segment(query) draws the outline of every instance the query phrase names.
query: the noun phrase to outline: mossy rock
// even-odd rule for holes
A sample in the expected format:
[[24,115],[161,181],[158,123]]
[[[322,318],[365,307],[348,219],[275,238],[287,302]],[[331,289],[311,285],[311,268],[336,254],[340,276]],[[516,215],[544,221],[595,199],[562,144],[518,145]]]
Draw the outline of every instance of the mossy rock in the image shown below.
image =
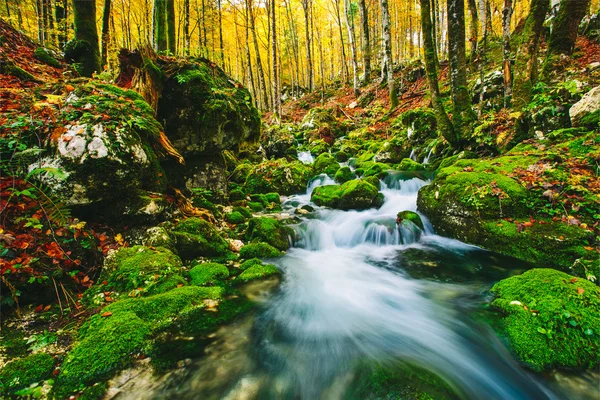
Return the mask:
[[158,102],[157,118],[164,123],[165,133],[179,152],[185,157],[218,153],[224,150],[237,149],[240,144],[247,142],[256,142],[260,135],[260,117],[257,109],[253,106],[251,95],[245,87],[236,83],[217,66],[205,59],[189,58],[184,61],[167,58],[157,58],[156,65],[164,74],[161,95]]
[[280,273],[276,266],[269,264],[256,264],[251,266],[242,272],[236,279],[236,281],[243,282],[247,282],[253,280],[260,279],[271,276],[275,275],[279,275]]
[[151,346],[151,338],[158,333],[164,331],[193,310],[204,310],[206,306],[203,299],[222,300],[223,289],[219,287],[204,287],[186,286],[149,297],[125,299],[110,305],[84,323],[78,333],[76,342],[65,358],[51,394],[55,398],[66,398],[82,390],[88,385],[110,378],[115,372],[132,364],[136,354],[143,352]]
[[229,179],[230,181],[235,183],[242,184],[245,182],[247,177],[250,173],[253,167],[251,164],[247,163],[240,163],[234,170],[231,175]]
[[209,262],[209,263],[200,264],[193,267],[189,272],[191,285],[202,286],[210,286],[215,285],[229,277],[229,272],[226,266],[218,263]]
[[230,223],[233,224],[237,225],[242,224],[245,222],[246,218],[241,213],[237,211],[232,212],[225,215],[225,220]]
[[506,338],[519,360],[532,369],[538,371],[554,368],[577,369],[595,368],[599,363],[598,353],[600,349],[600,297],[599,288],[589,281],[577,278],[553,269],[533,269],[521,275],[511,277],[498,282],[490,291],[496,296],[491,305],[502,312],[504,316],[501,326],[501,332]]
[[229,247],[227,241],[221,237],[218,231],[208,222],[196,217],[186,219],[176,224],[171,234],[175,242],[175,246],[179,255],[185,260],[190,260],[201,256],[210,257],[225,256],[229,251]]
[[408,172],[417,171],[421,171],[425,170],[425,167],[421,164],[409,158],[405,158],[398,164],[399,165],[395,168],[400,171],[410,171]]
[[408,130],[407,134],[408,140],[414,143],[419,143],[423,142],[427,139],[437,137],[437,132],[436,130],[437,124],[434,112],[431,109],[419,108],[418,109],[410,110],[400,115],[398,118],[401,122],[403,127]]
[[0,397],[4,397],[8,398],[16,394],[19,390],[24,389],[35,383],[51,378],[55,363],[54,359],[51,355],[44,353],[37,353],[11,361],[3,366],[0,370]]
[[279,204],[281,203],[281,199],[279,194],[274,192],[270,193],[267,193],[265,196],[267,203],[272,203]]
[[159,226],[155,226],[147,229],[143,236],[142,241],[143,245],[150,247],[162,247],[170,250],[174,250],[174,242],[170,235],[165,227]]
[[334,180],[339,183],[342,183],[355,179],[355,175],[353,171],[347,166],[343,166],[345,167],[340,167],[335,174]]
[[265,242],[279,250],[287,250],[290,246],[289,241],[289,237],[293,235],[293,231],[276,219],[272,218],[254,218],[249,221],[246,233],[246,238],[248,241],[259,242]]
[[238,188],[234,189],[229,192],[229,200],[233,202],[234,201],[238,201],[247,199],[246,198],[246,194],[242,189]]
[[343,151],[339,151],[334,154],[335,160],[339,162],[340,163],[348,161],[348,160],[350,157],[350,156],[347,152]]
[[328,143],[321,139],[319,139],[312,141],[309,145],[309,149],[310,153],[314,156],[317,156],[328,152],[331,146]]
[[388,174],[388,170],[391,168],[386,164],[373,162],[369,162],[362,165],[363,171],[364,169],[363,177],[367,177],[374,176],[380,179],[384,179]]
[[256,265],[262,265],[263,263],[261,259],[259,258],[252,258],[243,262],[240,266],[240,270],[244,271],[249,268]]
[[39,47],[35,49],[34,53],[34,57],[38,60],[50,66],[57,68],[61,68],[61,64],[60,63],[51,53],[48,49],[41,47]]
[[107,256],[98,283],[86,292],[86,296],[92,304],[100,301],[104,292],[113,292],[110,296],[116,299],[123,295],[150,295],[167,291],[185,283],[182,274],[183,270],[181,259],[169,250],[161,247],[152,248],[143,246],[135,246],[133,247],[123,247]]
[[290,162],[284,159],[280,159],[273,161],[267,161],[255,166],[246,179],[245,185],[247,193],[271,193],[275,192],[284,195],[290,195],[305,192],[309,180],[313,173],[312,167],[299,161],[294,161]]
[[421,217],[416,212],[410,211],[402,211],[397,214],[397,223],[402,223],[403,221],[407,221],[415,225],[421,229],[423,231],[424,227]]
[[314,170],[316,174],[320,174],[324,173],[328,175],[333,176],[340,167],[339,163],[336,160],[330,153],[323,153],[316,158],[314,162]]
[[269,258],[281,257],[282,252],[268,243],[260,242],[258,243],[251,243],[247,244],[241,248],[239,254],[241,259]]
[[328,185],[317,187],[313,192],[311,196],[311,201],[318,205],[345,210],[352,209],[362,210],[371,207],[379,192],[377,188],[371,184],[361,179],[344,182],[342,185]]

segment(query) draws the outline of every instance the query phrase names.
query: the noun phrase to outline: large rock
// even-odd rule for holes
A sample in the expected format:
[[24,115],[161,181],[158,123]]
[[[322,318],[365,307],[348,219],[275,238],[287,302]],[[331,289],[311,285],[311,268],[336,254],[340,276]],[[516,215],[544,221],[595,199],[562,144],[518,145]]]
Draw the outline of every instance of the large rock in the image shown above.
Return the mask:
[[320,186],[315,189],[311,196],[311,201],[318,205],[345,210],[352,209],[360,210],[380,205],[381,201],[378,197],[379,191],[375,186],[361,179],[344,182],[342,185],[330,185]]
[[67,121],[64,125],[58,124],[50,138],[40,158],[28,167],[29,171],[57,196],[63,199],[66,204],[80,208],[94,205],[94,217],[105,215],[118,217],[124,214],[131,217],[146,218],[164,211],[166,204],[156,196],[150,200],[147,192],[164,193],[167,183],[155,150],[159,148],[160,124],[154,119],[152,110],[140,95],[132,91],[91,81],[79,85],[62,101],[56,101],[55,117],[57,121]]
[[574,127],[585,126],[589,126],[592,128],[598,128],[600,121],[600,86],[597,86],[584,95],[581,99],[570,108],[569,115],[571,119],[571,123]]
[[264,162],[254,167],[247,176],[245,184],[248,193],[270,193],[275,192],[284,195],[288,195],[300,193],[305,191],[309,180],[313,173],[312,166],[304,164],[299,161],[295,161],[289,162],[284,159]]

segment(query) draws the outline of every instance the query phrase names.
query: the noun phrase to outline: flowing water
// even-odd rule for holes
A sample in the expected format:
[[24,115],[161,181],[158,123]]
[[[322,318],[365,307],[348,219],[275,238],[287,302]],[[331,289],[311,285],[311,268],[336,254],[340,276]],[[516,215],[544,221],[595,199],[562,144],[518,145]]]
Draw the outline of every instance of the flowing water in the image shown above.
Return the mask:
[[[523,271],[529,266],[457,241],[437,236],[425,217],[423,231],[412,225],[396,225],[396,213],[405,210],[416,211],[416,198],[419,188],[429,183],[426,176],[395,173],[381,182],[386,201],[381,208],[361,211],[345,211],[315,208],[314,216],[304,219],[294,227],[297,233],[294,245],[283,258],[274,261],[283,271],[284,279],[278,290],[264,301],[259,311],[221,329],[204,357],[150,387],[135,385],[123,391],[117,398],[204,399],[357,399],[354,383],[364,371],[363,365],[392,365],[401,361],[435,373],[449,385],[460,399],[593,399],[597,393],[593,377],[577,376],[577,383],[563,375],[560,384],[555,376],[534,375],[518,365],[482,317],[489,287],[497,280]],[[334,182],[323,174],[313,181],[305,194],[288,198],[282,206],[289,211],[310,202],[310,194],[315,187]]]

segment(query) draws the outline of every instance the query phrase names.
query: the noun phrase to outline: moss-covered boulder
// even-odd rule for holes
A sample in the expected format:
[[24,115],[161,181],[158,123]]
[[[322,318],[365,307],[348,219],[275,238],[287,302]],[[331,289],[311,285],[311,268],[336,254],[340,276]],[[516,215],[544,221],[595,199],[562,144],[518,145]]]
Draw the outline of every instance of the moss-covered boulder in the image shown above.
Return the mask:
[[437,122],[433,110],[422,108],[417,108],[419,109],[410,110],[402,114],[397,119],[406,130],[407,139],[412,143],[421,143],[430,138],[437,137]]
[[355,209],[360,210],[372,207],[375,200],[379,192],[377,188],[371,184],[361,179],[344,182],[342,185],[328,185],[317,187],[313,192],[310,199],[317,205],[346,210],[351,209]]
[[334,179],[335,181],[339,183],[343,183],[351,180],[356,178],[354,177],[356,177],[354,173],[348,166],[343,166],[345,167],[340,167],[335,174]]
[[[55,382],[52,393],[53,398],[66,398],[82,390],[86,386],[110,378],[115,372],[132,364],[137,354],[147,351],[152,345],[151,338],[178,323],[184,324],[189,316],[202,320],[197,313],[202,312],[216,301],[222,300],[224,290],[219,287],[207,287],[188,286],[174,289],[168,292],[147,297],[122,300],[110,305],[84,323],[77,335],[77,340],[72,349],[65,358]],[[217,320],[213,317],[202,322],[201,326],[213,328]]]
[[157,247],[133,246],[135,247],[123,247],[109,254],[106,259],[98,283],[88,290],[85,295],[91,304],[101,304],[107,296],[114,300],[124,296],[143,296],[165,292],[185,283],[181,259],[168,249]]
[[324,153],[327,153],[331,147],[329,144],[322,139],[318,139],[311,141],[309,145],[309,149],[311,153],[313,156],[317,156]]
[[421,171],[425,170],[425,167],[421,164],[409,158],[405,158],[397,165],[396,169],[400,171],[411,171],[409,172],[417,171]]
[[245,184],[247,193],[268,193],[275,192],[284,195],[288,195],[300,193],[305,191],[309,180],[313,173],[312,166],[304,164],[299,161],[294,161],[290,162],[284,159],[280,159],[272,161],[267,161],[255,166],[247,177]]
[[600,295],[598,286],[584,279],[579,279],[562,272],[550,269],[533,269],[523,274],[505,279],[496,284],[491,290],[495,297],[491,305],[502,313],[501,334],[507,339],[513,351],[522,362],[534,370],[539,371],[551,368],[577,369],[592,368],[599,364],[598,353],[600,349]]
[[314,162],[314,170],[316,174],[320,174],[324,173],[328,175],[333,176],[340,167],[338,161],[329,153],[323,153],[316,158]]
[[41,382],[52,377],[52,373],[54,369],[55,360],[51,355],[44,353],[36,353],[25,357],[14,360],[4,365],[0,370],[0,397],[5,398],[12,398],[18,391],[29,387],[30,385]]
[[[94,209],[85,214],[86,219],[106,216],[122,223],[123,215],[147,221],[163,211],[165,207],[158,195],[149,196],[149,192],[164,193],[167,183],[156,152],[162,148],[160,141],[161,126],[154,117],[154,112],[138,93],[93,81],[78,85],[58,102],[53,118],[58,121],[41,154],[28,168],[51,192],[77,211]],[[36,121],[25,124],[11,124],[8,120],[9,130],[20,130],[20,136],[24,137],[41,128]],[[44,120],[38,123],[45,126]]]
[[261,144],[268,158],[279,158],[288,156],[294,156],[297,152],[295,146],[296,140],[293,134],[294,128],[289,125],[280,125],[278,126],[272,126],[265,130],[261,139]]
[[258,141],[260,133],[260,118],[257,110],[252,104],[251,96],[247,89],[236,83],[217,66],[207,60],[196,58],[188,59],[184,62],[160,57],[155,60],[156,66],[164,73],[161,94],[158,104],[157,119],[164,124],[165,132],[177,150],[184,156],[214,154],[224,150],[237,149],[240,143]]
[[176,224],[170,234],[174,241],[177,252],[182,259],[189,260],[199,257],[215,257],[227,255],[229,249],[227,242],[212,225],[208,222],[199,218],[188,218]]
[[272,218],[260,217],[262,218],[254,218],[249,221],[246,233],[246,240],[254,242],[263,242],[268,244],[279,250],[287,250],[290,245],[290,239],[293,235],[292,229],[284,225],[276,219]]
[[252,280],[259,279],[275,275],[279,275],[280,273],[276,266],[269,264],[260,264],[256,263],[243,271],[236,279],[237,282],[247,282]]
[[239,255],[241,259],[269,258],[281,257],[282,252],[268,243],[260,242],[258,243],[250,243],[244,246],[240,250]]
[[230,181],[235,183],[242,184],[246,181],[247,176],[249,175],[252,170],[253,166],[251,164],[247,163],[240,163],[234,170],[231,175],[229,179]]
[[[568,269],[576,260],[588,256],[595,243],[594,234],[590,227],[595,217],[588,211],[594,208],[594,187],[589,179],[592,167],[590,161],[585,161],[585,152],[594,152],[595,139],[583,136],[569,142],[556,145],[546,144],[537,147],[526,144],[519,145],[504,155],[490,159],[461,159],[440,170],[432,183],[419,191],[417,203],[419,209],[429,218],[437,232],[507,255],[544,266]],[[570,165],[577,159],[583,169],[572,169]],[[573,186],[575,180],[581,184]],[[570,209],[570,215],[564,212]]]
[[420,215],[415,212],[411,211],[402,211],[397,214],[397,218],[396,222],[399,224],[403,223],[405,221],[409,222],[415,225],[421,229],[421,230],[425,229],[421,218]]
[[210,263],[199,264],[193,267],[189,272],[191,285],[202,286],[210,286],[218,284],[221,281],[229,277],[229,272],[227,267],[219,263],[209,262]]
[[362,163],[361,168],[363,172],[363,177],[367,177],[374,176],[378,178],[378,179],[382,179],[386,177],[390,168],[387,164],[373,162]]

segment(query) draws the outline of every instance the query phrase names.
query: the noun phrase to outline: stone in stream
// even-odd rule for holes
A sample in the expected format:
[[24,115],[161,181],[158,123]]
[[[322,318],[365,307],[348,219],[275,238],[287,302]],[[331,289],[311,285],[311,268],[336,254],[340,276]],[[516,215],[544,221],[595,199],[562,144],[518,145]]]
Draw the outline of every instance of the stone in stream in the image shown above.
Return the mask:
[[317,187],[313,192],[311,196],[311,201],[318,205],[345,210],[353,209],[360,210],[372,207],[376,199],[378,204],[382,203],[377,198],[379,192],[376,187],[364,180],[360,179],[355,179],[344,183],[341,185],[326,185]]
[[424,226],[420,216],[416,212],[410,211],[402,211],[397,214],[397,218],[396,222],[399,224],[403,223],[404,221],[409,222],[415,225],[421,229],[422,230],[424,230]]

